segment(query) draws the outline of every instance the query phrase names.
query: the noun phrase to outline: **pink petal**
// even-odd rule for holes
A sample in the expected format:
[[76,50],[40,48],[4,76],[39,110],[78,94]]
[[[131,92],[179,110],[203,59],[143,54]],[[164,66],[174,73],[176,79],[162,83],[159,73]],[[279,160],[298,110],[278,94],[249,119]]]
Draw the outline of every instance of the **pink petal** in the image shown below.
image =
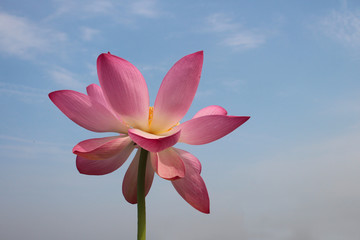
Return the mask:
[[76,165],[79,172],[83,174],[92,175],[102,175],[110,173],[118,169],[127,159],[130,155],[134,148],[133,144],[131,142],[130,144],[117,154],[107,159],[99,160],[90,160],[80,156],[77,156],[76,161]]
[[215,105],[211,105],[211,106],[206,107],[202,109],[195,114],[193,118],[196,118],[209,115],[227,115],[227,111],[223,108],[220,106]]
[[196,209],[204,213],[209,213],[209,198],[206,186],[200,174],[199,169],[199,162],[197,158],[184,150],[176,149],[175,150],[181,157],[185,165],[185,177],[180,179],[173,180],[172,183],[177,192],[183,197],[183,199]]
[[108,103],[106,99],[100,86],[99,86],[95,84],[91,84],[86,88],[88,96],[92,99],[96,101],[97,101],[102,104],[109,109],[111,109],[111,107]]
[[103,105],[97,101],[91,100],[89,96],[75,91],[69,90],[62,90],[60,91],[56,91],[49,94],[49,97],[56,106],[69,118],[77,124],[91,131],[98,132],[126,132],[127,129],[118,118],[117,118]]
[[160,132],[165,131],[178,123],[184,116],[187,112],[192,102],[196,92],[200,79],[203,62],[203,52],[201,51],[186,56],[179,60],[169,71],[166,75],[161,85],[154,105],[153,120],[151,126],[151,130],[155,132]]
[[115,155],[120,152],[129,145],[133,141],[126,135],[121,136],[110,137],[90,139],[81,142],[76,145],[73,149],[73,153],[77,155],[85,158],[91,160],[101,160],[109,158]]
[[128,132],[129,135],[132,140],[141,147],[151,152],[159,152],[163,150],[172,146],[178,142],[180,135],[180,131],[171,131],[167,132],[167,135],[157,135],[142,131],[138,129],[129,129]]
[[157,153],[150,153],[150,157],[152,165],[153,168],[158,175],[163,178],[169,180],[171,180],[184,177],[185,175],[185,167],[183,161],[177,152],[172,148],[169,148],[165,150]]
[[236,116],[214,115],[201,116],[203,117],[194,118],[180,125],[176,129],[181,129],[181,134],[179,142],[183,142],[189,144],[195,145],[199,145],[209,143],[223,137],[228,134],[247,121],[251,117],[243,116]]
[[107,54],[101,54],[97,60],[97,68],[100,85],[113,109],[119,113],[124,121],[133,127],[145,129],[148,127],[149,101],[148,89],[145,81],[142,75],[136,67],[129,62],[123,59],[109,53]]
[[[139,149],[136,154],[126,173],[124,177],[122,188],[123,194],[125,198],[129,203],[136,204],[137,202],[137,184],[138,170],[140,154],[140,149]],[[151,187],[153,181],[154,175],[154,171],[152,168],[150,159],[150,155],[148,153],[147,165],[146,163],[145,184],[145,195],[147,195]]]

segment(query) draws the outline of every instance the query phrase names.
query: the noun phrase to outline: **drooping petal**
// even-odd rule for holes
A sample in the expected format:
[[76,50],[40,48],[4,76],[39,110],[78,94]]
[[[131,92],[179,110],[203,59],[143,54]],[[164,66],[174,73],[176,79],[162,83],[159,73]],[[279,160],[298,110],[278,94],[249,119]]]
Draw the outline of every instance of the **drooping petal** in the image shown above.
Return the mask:
[[73,149],[73,153],[84,158],[92,160],[100,160],[107,159],[115,155],[120,152],[129,145],[133,141],[126,135],[118,136],[101,138],[89,139],[81,142],[76,145]]
[[154,104],[153,120],[151,126],[151,130],[155,132],[160,132],[165,131],[178,123],[184,116],[187,112],[192,102],[196,92],[200,79],[203,62],[203,52],[201,51],[186,56],[179,60],[169,71],[166,75],[161,85]]
[[176,129],[180,129],[181,131],[179,142],[183,142],[189,144],[195,145],[199,145],[209,143],[223,137],[228,134],[247,121],[251,117],[245,116],[238,116],[216,115],[201,116],[203,117],[194,118],[179,125]]
[[220,106],[215,105],[211,105],[211,106],[206,107],[202,109],[195,114],[193,118],[196,118],[209,115],[227,115],[227,111],[223,108]]
[[181,158],[177,152],[172,148],[168,148],[163,151],[156,153],[151,152],[150,155],[152,166],[156,173],[162,178],[169,180],[171,180],[179,178],[183,178],[185,175],[185,166],[182,159]]
[[56,91],[49,94],[49,97],[54,104],[69,118],[77,124],[91,131],[98,132],[118,132],[122,133],[127,131],[127,129],[118,118],[115,117],[105,106],[100,103],[96,101],[92,101],[89,96],[75,91],[69,90],[63,90],[59,91]]
[[119,113],[123,120],[133,127],[146,129],[148,125],[149,103],[149,97],[146,83],[142,75],[136,67],[129,62],[123,59],[109,53],[107,54],[101,54],[97,60],[97,68],[100,85],[113,109]]
[[183,150],[179,149],[174,150],[179,154],[183,161],[185,166],[185,177],[178,179],[172,181],[172,183],[177,192],[183,197],[183,199],[196,209],[204,213],[209,213],[209,198],[206,186],[200,174],[199,169],[199,162],[197,158],[189,153]]
[[76,165],[79,172],[83,174],[92,175],[104,175],[112,172],[118,169],[127,159],[130,155],[134,148],[133,144],[131,142],[130,144],[117,154],[107,159],[99,160],[90,160],[80,156],[77,156],[76,161]]
[[[122,188],[123,194],[125,198],[129,203],[136,204],[137,202],[137,184],[138,170],[140,154],[140,149],[139,149],[136,154],[126,173],[124,177]],[[145,196],[147,195],[151,187],[153,181],[154,175],[154,171],[151,165],[150,156],[149,154],[148,154],[145,177]]]
[[180,136],[180,132],[179,130],[175,131],[170,131],[165,135],[157,135],[142,131],[143,130],[135,129],[129,129],[128,132],[129,135],[132,140],[141,147],[151,152],[159,152],[163,150],[172,146],[178,142]]

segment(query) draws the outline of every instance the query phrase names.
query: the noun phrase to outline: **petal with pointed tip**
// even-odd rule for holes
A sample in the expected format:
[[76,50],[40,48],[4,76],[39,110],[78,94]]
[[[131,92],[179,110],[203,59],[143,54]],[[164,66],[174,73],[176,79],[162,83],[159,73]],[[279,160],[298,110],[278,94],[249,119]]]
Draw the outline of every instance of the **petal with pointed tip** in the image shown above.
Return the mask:
[[197,112],[194,116],[193,119],[196,118],[209,115],[227,115],[227,111],[223,108],[220,106],[215,105],[211,105],[211,106],[206,107]]
[[[124,177],[122,188],[122,191],[125,198],[128,202],[132,204],[136,204],[137,202],[137,186],[138,168],[139,164],[140,152],[141,150],[139,149],[136,154],[126,173]],[[152,168],[150,159],[150,155],[148,153],[148,157],[146,165],[145,182],[145,196],[147,195],[151,187],[153,181],[154,175],[154,171]]]
[[179,178],[183,178],[185,175],[185,167],[183,161],[177,152],[172,148],[169,148],[165,150],[157,153],[150,153],[150,157],[152,165],[152,166],[156,173],[162,178],[169,180],[171,180]]
[[128,132],[129,135],[132,140],[141,147],[151,152],[159,152],[163,150],[172,146],[178,142],[180,136],[180,132],[179,130],[175,131],[170,131],[165,134],[167,135],[157,135],[142,131],[143,130],[135,129],[129,129]]
[[90,175],[104,175],[112,172],[118,169],[127,159],[130,155],[134,148],[133,144],[131,143],[120,152],[117,154],[107,159],[99,160],[90,160],[80,156],[77,156],[76,161],[76,165],[79,172],[83,174]]
[[126,132],[127,128],[123,125],[121,121],[117,118],[103,105],[97,101],[92,101],[89,96],[75,91],[69,90],[63,90],[59,91],[56,91],[49,94],[49,97],[51,100],[66,116],[77,124],[91,131],[98,132]]
[[172,183],[177,192],[183,197],[183,199],[196,209],[204,213],[210,213],[209,206],[209,198],[206,186],[200,174],[199,169],[199,162],[197,158],[189,153],[183,150],[179,149],[174,150],[179,154],[183,161],[185,166],[185,174],[184,178],[177,179],[172,181]]
[[201,51],[186,56],[179,60],[169,71],[166,75],[161,85],[155,101],[154,108],[152,125],[151,126],[152,131],[160,132],[170,128],[178,123],[184,116],[187,112],[192,102],[196,92],[200,79],[203,62],[203,52]]
[[183,123],[175,128],[181,130],[181,134],[179,142],[182,142],[193,145],[199,145],[209,143],[223,137],[228,134],[247,121],[251,117],[238,116],[216,115],[201,116],[203,117],[194,118],[188,121]]
[[126,60],[108,53],[109,54],[101,54],[97,60],[97,67],[98,75],[101,87],[113,109],[119,113],[123,120],[133,127],[145,129],[148,125],[149,103],[149,97],[146,83],[141,73],[136,67]]
[[118,136],[101,138],[89,139],[81,142],[76,145],[73,149],[73,153],[84,158],[92,160],[100,160],[107,159],[115,155],[120,152],[125,148],[132,142],[130,138],[126,135],[121,135],[123,136]]

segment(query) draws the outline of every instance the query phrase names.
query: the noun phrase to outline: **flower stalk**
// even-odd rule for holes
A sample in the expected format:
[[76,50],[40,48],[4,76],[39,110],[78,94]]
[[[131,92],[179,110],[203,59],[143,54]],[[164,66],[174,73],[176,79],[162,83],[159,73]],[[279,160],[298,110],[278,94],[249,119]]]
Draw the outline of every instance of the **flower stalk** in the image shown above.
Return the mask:
[[137,188],[137,200],[138,222],[138,226],[137,239],[140,240],[145,240],[146,238],[146,217],[145,196],[145,183],[146,165],[148,153],[148,151],[142,148],[141,149],[138,169]]

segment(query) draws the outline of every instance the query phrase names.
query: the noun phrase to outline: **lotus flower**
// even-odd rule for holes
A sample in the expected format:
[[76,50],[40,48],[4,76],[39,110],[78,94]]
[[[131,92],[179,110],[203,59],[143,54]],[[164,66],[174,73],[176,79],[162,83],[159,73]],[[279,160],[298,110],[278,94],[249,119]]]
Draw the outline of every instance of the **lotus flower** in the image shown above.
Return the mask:
[[153,107],[149,107],[149,96],[146,83],[140,71],[129,62],[109,53],[100,55],[97,60],[97,69],[100,85],[92,84],[87,87],[87,95],[71,90],[56,91],[49,94],[50,99],[67,117],[85,129],[96,132],[115,132],[117,136],[89,139],[78,143],[73,149],[73,153],[77,155],[76,166],[80,173],[91,175],[102,175],[110,173],[119,168],[127,159],[136,147],[138,150],[125,175],[122,188],[125,199],[132,204],[137,203],[137,174],[139,162],[140,148],[149,151],[145,177],[145,194],[149,192],[155,173],[163,179],[170,180],[177,191],[191,206],[204,213],[209,213],[209,198],[205,184],[201,176],[201,165],[198,159],[188,152],[173,147],[177,142],[181,142],[193,145],[199,145],[212,142],[230,133],[250,118],[246,116],[229,116],[224,108],[213,105],[200,110],[192,119],[180,124],[179,122],[187,112],[194,98],[200,79],[203,62],[203,52],[201,51],[186,56],[179,60],[168,72],[162,82]]

